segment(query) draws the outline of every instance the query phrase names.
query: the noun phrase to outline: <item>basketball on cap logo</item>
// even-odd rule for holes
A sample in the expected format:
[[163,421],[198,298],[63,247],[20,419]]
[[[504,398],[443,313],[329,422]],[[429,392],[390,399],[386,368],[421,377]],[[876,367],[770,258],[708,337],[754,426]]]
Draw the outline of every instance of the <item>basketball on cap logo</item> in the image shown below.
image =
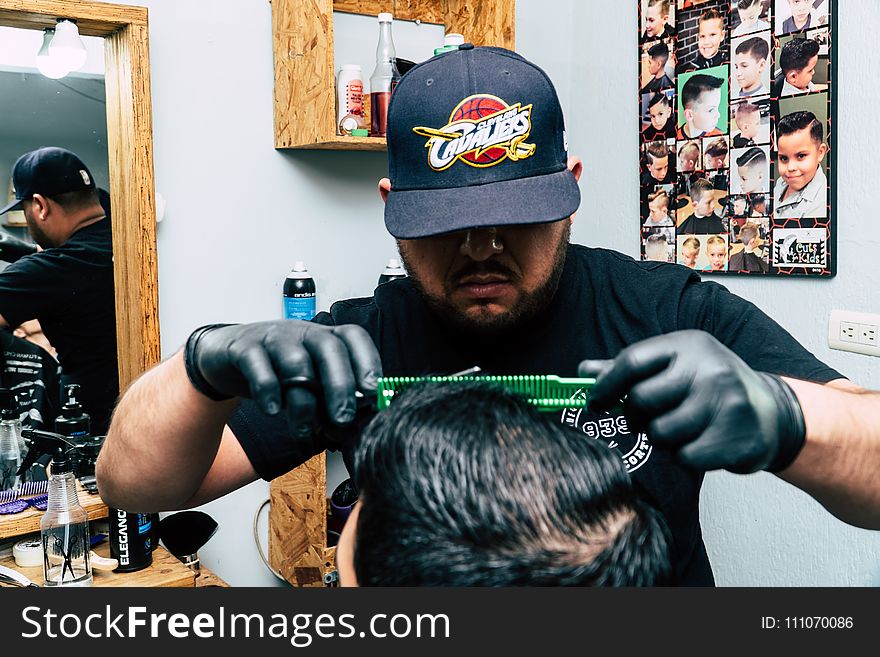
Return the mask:
[[468,97],[458,104],[451,114],[447,125],[440,128],[414,127],[413,132],[428,138],[427,144],[429,164],[433,170],[441,171],[449,168],[459,159],[470,166],[482,168],[494,166],[507,159],[518,161],[534,154],[536,145],[523,143],[531,131],[531,104],[524,106],[519,103],[510,105],[500,98],[485,93]]

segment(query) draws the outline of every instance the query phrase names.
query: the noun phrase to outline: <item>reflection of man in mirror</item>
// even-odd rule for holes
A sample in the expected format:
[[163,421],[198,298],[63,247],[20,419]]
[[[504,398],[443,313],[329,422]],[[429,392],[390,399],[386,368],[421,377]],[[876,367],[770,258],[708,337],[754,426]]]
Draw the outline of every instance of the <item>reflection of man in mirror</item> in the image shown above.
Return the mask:
[[34,319],[38,320],[48,340],[56,350],[62,370],[62,385],[76,383],[80,385],[79,401],[91,418],[92,434],[99,435],[105,433],[118,392],[115,310],[111,226],[94,180],[86,165],[73,153],[62,148],[48,147],[23,154],[13,166],[14,201],[0,210],[0,214],[17,209],[23,210],[32,237],[43,250],[19,259],[0,272],[0,327],[7,329]]

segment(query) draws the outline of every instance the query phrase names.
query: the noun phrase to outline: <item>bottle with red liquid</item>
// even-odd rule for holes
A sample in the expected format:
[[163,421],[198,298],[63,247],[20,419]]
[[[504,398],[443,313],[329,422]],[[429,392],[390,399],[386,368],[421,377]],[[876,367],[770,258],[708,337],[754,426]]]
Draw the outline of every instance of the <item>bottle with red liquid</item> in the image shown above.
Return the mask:
[[376,54],[376,64],[370,80],[371,136],[385,136],[386,132],[387,113],[391,94],[399,76],[394,63],[396,53],[392,37],[392,21],[393,17],[391,13],[379,13],[378,18],[380,29],[379,39]]

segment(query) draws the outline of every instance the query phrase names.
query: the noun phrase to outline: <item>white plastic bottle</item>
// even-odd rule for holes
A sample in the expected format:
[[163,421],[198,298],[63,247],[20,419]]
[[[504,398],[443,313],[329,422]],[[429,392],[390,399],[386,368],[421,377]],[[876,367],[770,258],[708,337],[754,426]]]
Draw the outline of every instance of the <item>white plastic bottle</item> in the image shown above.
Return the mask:
[[48,480],[48,496],[47,509],[43,515],[40,524],[43,549],[43,566],[45,586],[50,587],[72,586],[77,587],[92,586],[93,582],[90,560],[90,544],[88,516],[78,499],[72,460],[59,449],[52,461],[51,470]]
[[352,130],[365,127],[363,95],[364,89],[361,65],[346,64],[341,66],[337,79],[337,133],[344,135],[350,135]]

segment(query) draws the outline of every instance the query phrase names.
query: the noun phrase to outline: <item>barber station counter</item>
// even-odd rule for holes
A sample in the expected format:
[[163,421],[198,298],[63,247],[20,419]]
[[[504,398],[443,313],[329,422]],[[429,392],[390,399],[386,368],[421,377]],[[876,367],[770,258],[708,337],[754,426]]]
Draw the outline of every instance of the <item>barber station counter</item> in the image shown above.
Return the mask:
[[[182,587],[229,586],[226,582],[204,567],[200,571],[198,576],[160,544],[152,553],[152,563],[142,570],[127,573],[93,570],[93,586],[100,587]],[[40,520],[44,512],[31,508],[21,513],[0,516],[0,539],[5,539],[40,532]],[[77,480],[78,497],[90,520],[108,518],[108,508],[99,495],[88,493]],[[0,564],[18,571],[35,583],[42,586],[43,582],[42,566],[22,567],[17,565],[13,557],[0,558]],[[95,554],[109,558],[109,543],[105,542],[94,548]]]

